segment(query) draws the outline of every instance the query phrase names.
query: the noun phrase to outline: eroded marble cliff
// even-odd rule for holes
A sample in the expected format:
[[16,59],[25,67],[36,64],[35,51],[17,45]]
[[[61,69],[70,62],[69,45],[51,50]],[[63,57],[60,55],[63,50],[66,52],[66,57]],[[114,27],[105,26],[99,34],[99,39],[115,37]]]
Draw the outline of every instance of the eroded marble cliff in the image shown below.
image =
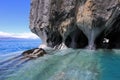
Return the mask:
[[59,48],[63,47],[63,45],[70,48],[90,48],[92,49],[93,47],[100,48],[120,48],[120,36],[119,38],[120,30],[120,1],[118,0],[31,0],[30,22],[30,28],[32,32],[36,34],[41,38],[44,45],[54,48]]

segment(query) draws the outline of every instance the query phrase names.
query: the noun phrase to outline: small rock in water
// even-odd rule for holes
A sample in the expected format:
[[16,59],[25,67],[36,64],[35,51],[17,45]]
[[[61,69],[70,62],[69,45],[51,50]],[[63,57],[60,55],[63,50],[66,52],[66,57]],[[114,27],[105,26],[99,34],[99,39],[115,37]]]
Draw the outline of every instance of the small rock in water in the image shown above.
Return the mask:
[[39,49],[40,48],[36,48],[32,49],[31,49],[23,52],[22,55],[25,56],[30,54],[34,52],[35,49]]
[[23,52],[22,55],[24,56],[23,59],[26,58],[35,58],[45,55],[43,54],[47,54],[44,49],[40,48],[33,48],[35,49],[28,50]]

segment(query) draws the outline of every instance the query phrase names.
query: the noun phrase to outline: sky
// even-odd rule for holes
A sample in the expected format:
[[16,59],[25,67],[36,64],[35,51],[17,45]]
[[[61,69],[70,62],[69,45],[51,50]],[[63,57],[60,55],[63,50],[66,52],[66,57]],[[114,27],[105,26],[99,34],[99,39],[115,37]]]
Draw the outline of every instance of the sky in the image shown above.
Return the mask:
[[23,33],[28,34],[26,33],[31,33],[29,27],[29,21],[30,5],[30,0],[1,0],[0,3],[0,31],[1,33],[10,34],[15,34],[19,35]]

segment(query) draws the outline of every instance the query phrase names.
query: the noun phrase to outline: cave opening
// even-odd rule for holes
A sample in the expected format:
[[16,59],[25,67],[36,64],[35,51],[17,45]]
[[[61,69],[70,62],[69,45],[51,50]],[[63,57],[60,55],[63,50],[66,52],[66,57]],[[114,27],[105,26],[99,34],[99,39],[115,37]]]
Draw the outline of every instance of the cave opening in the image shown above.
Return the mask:
[[47,46],[54,48],[55,46],[59,46],[62,42],[62,35],[61,37],[60,33],[56,32],[51,32],[53,33],[48,33],[47,37],[48,35],[46,42],[47,42]]
[[76,29],[76,30],[70,33],[67,37],[65,41],[65,45],[69,48],[79,49],[80,48],[85,48],[88,44],[88,40],[86,36],[84,34],[80,29]]
[[[120,47],[120,14],[116,19],[114,23],[111,28],[110,27],[107,31],[105,30],[97,37],[95,41],[96,47],[97,48],[102,48],[106,49],[104,48],[109,49],[119,49]],[[110,41],[106,42],[105,42],[105,39]]]

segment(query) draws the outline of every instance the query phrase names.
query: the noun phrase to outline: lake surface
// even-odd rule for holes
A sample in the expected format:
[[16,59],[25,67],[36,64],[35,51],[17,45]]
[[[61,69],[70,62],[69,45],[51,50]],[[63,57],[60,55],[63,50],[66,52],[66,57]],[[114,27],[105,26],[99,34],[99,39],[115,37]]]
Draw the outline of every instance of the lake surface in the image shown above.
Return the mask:
[[0,54],[9,54],[15,52],[22,51],[34,48],[38,47],[40,43],[41,43],[39,39],[29,39],[31,40],[27,39],[0,39]]
[[24,60],[20,59],[21,55],[21,54],[24,50],[31,49],[37,47],[40,43],[39,41],[33,40],[10,40],[2,41],[0,41],[0,80],[120,80],[120,50],[115,50],[115,49],[110,51],[106,50],[99,50],[93,51],[95,50],[76,49],[54,50],[46,50],[48,54],[36,59],[30,60]]

